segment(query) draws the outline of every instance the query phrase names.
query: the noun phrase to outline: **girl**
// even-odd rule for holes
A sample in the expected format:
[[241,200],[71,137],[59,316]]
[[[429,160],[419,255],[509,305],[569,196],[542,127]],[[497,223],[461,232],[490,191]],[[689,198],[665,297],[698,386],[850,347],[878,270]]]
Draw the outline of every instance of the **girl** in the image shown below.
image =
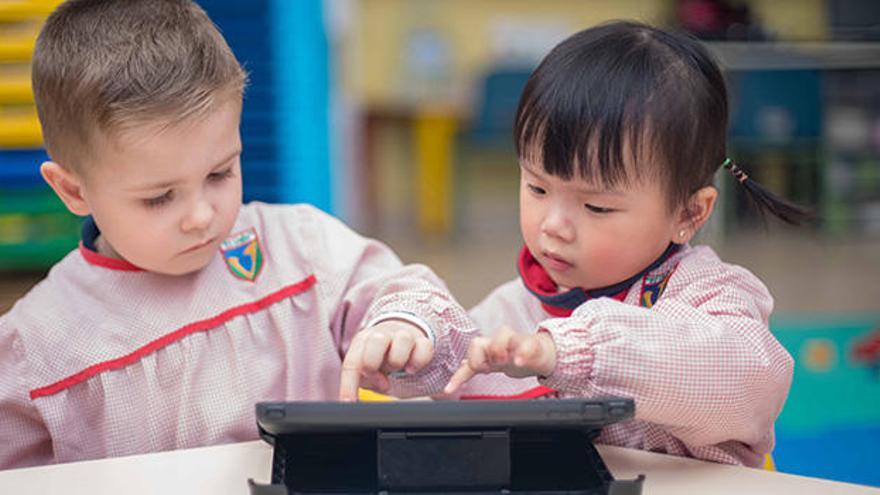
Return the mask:
[[[759,279],[745,269],[722,262],[710,248],[688,244],[712,212],[717,196],[712,177],[722,164],[760,207],[793,224],[805,219],[806,212],[766,191],[726,157],[727,97],[723,76],[707,50],[692,38],[629,22],[615,22],[578,32],[553,49],[528,80],[518,107],[514,132],[521,171],[520,218],[525,245],[517,262],[521,279],[500,286],[470,312],[487,336],[472,340],[465,360],[444,391],[452,395],[467,381],[464,398],[621,395],[636,399],[636,421],[609,426],[599,437],[599,442],[757,467],[773,446],[773,425],[787,395],[792,375],[792,359],[767,329],[773,299]],[[525,381],[481,374],[499,371]]]

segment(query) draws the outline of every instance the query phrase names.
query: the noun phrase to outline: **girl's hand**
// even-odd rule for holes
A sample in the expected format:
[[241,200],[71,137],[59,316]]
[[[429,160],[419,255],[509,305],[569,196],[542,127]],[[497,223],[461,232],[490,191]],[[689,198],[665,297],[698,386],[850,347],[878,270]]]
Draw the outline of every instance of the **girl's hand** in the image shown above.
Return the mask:
[[502,327],[492,338],[478,337],[473,339],[468,350],[468,354],[461,366],[454,374],[444,389],[444,394],[452,394],[462,385],[479,373],[502,372],[511,377],[544,376],[550,375],[556,367],[556,346],[549,333],[542,331],[532,334],[523,334],[515,332],[507,327]]
[[363,330],[355,335],[342,364],[339,398],[343,401],[356,401],[358,397],[358,386],[384,393],[389,390],[390,384],[387,374],[394,372],[414,373],[425,367],[433,358],[433,346],[431,341],[419,327],[407,321],[389,319]]

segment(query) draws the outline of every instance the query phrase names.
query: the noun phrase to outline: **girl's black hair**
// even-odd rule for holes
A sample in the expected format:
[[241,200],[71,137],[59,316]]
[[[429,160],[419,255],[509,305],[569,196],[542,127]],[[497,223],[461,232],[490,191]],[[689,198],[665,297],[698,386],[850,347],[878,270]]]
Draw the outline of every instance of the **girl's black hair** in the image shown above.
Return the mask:
[[[688,35],[668,32],[640,23],[619,21],[604,24],[578,32],[557,45],[530,76],[524,88],[515,119],[514,140],[519,159],[540,162],[547,173],[567,180],[576,175],[609,187],[625,183],[637,172],[653,174],[640,180],[658,179],[667,189],[670,207],[685,205],[694,192],[711,184],[715,173],[726,159],[728,115],[727,91],[722,73],[714,59],[700,42]],[[773,194],[751,178],[740,181],[761,213],[767,210],[788,223],[799,224],[810,215],[806,210]],[[658,161],[649,165],[638,162],[648,158]]]

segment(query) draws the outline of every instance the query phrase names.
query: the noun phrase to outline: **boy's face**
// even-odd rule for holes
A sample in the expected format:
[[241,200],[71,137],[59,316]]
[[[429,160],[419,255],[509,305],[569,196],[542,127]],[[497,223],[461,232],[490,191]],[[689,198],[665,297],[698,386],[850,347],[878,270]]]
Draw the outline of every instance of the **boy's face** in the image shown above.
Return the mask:
[[242,184],[240,164],[241,143],[239,131],[241,102],[233,98],[202,118],[163,128],[159,124],[140,127],[127,131],[117,139],[98,142],[82,179],[82,196],[101,231],[98,248],[102,254],[123,259],[145,270],[170,275],[179,275],[199,270],[208,264],[235,223],[242,202]]
[[521,163],[520,210],[521,229],[527,248],[555,282],[563,288],[580,287],[589,290],[609,286],[627,279],[643,270],[662,254],[671,241],[680,242],[675,236],[681,232],[682,223],[676,219],[678,215],[669,212],[662,188],[656,180],[648,184],[631,184],[616,190],[609,190],[579,178],[566,181],[558,177],[547,174],[538,163]]

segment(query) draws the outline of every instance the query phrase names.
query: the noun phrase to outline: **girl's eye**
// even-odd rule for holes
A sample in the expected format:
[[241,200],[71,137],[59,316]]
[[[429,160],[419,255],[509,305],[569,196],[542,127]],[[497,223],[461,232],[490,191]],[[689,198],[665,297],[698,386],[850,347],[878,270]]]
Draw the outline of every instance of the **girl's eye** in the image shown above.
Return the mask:
[[143,202],[147,207],[158,207],[163,205],[169,202],[173,199],[173,191],[169,190],[161,195],[151,198],[144,199]]
[[527,185],[528,190],[535,194],[539,195],[543,195],[547,193],[546,192],[543,188],[529,184],[530,185]]
[[220,172],[215,172],[208,175],[208,180],[214,182],[218,182],[233,176],[233,171],[232,167],[224,170]]
[[606,208],[598,206],[596,206],[588,203],[584,205],[587,209],[588,210],[594,213],[603,214],[613,212],[614,210],[610,208]]

